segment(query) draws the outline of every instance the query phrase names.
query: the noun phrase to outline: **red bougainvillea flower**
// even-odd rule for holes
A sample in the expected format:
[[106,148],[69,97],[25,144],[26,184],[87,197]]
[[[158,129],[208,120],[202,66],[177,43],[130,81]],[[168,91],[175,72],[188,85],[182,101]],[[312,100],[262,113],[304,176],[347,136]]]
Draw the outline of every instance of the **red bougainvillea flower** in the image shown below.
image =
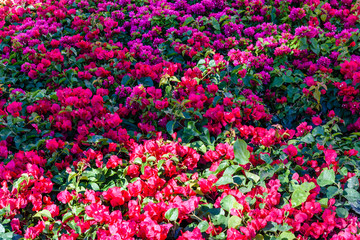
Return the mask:
[[298,152],[297,148],[293,145],[292,144],[290,145],[282,151],[284,151],[284,154],[285,152],[288,156],[292,157],[296,156]]
[[312,122],[315,126],[319,126],[322,122],[321,118],[319,117],[314,117],[312,118]]
[[118,158],[116,155],[112,155],[108,161],[106,165],[107,168],[116,168],[117,166],[122,164],[122,159]]

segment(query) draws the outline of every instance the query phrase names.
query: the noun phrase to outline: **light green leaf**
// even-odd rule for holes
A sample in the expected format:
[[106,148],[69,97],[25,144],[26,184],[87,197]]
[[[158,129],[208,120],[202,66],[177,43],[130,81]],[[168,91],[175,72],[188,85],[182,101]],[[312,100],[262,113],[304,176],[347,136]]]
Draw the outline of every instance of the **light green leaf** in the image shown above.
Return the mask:
[[220,204],[223,209],[229,212],[230,212],[231,209],[235,207],[234,206],[237,202],[234,196],[230,195],[225,196],[221,201]]
[[360,198],[360,193],[354,189],[348,188],[347,187],[344,191],[344,196],[347,200],[351,202],[355,202],[359,200]]
[[235,216],[231,216],[228,221],[228,227],[230,228],[234,228],[234,229],[238,228],[241,224],[242,220],[240,217],[233,215]]
[[280,240],[291,240],[296,239],[295,235],[291,232],[287,231],[288,232],[282,232],[279,237]]
[[226,185],[232,183],[233,183],[233,177],[230,175],[224,175],[214,184],[217,186]]
[[322,187],[335,183],[335,173],[333,169],[324,169],[319,176],[317,180],[318,185]]
[[209,223],[207,221],[203,221],[198,224],[198,228],[199,228],[201,232],[205,232],[209,227]]
[[176,221],[178,217],[179,212],[178,208],[172,208],[168,210],[165,214],[165,218],[169,220],[170,221]]
[[260,177],[259,176],[248,171],[245,171],[245,174],[247,178],[252,179],[256,184],[260,179]]
[[43,217],[47,217],[48,219],[52,219],[52,218],[51,214],[49,210],[43,209],[45,210],[42,210],[38,212],[33,216],[36,217],[41,217],[39,216]]
[[235,161],[242,165],[249,163],[250,156],[250,152],[247,149],[247,145],[245,141],[240,139],[238,139],[235,143],[233,147],[234,151],[235,159]]
[[291,201],[293,209],[294,208],[300,205],[306,201],[308,196],[311,194],[308,192],[314,188],[315,188],[315,184],[312,182],[305,182],[298,186],[297,186],[295,190],[292,194]]

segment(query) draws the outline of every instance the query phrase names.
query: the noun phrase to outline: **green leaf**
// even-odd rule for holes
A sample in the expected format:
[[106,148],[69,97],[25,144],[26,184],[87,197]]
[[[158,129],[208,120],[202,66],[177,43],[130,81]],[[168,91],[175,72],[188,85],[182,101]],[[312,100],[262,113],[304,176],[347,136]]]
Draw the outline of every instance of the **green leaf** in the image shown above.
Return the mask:
[[200,138],[205,144],[209,145],[211,144],[210,133],[208,129],[203,127],[203,133],[199,136]]
[[320,135],[324,135],[324,128],[322,126],[318,126],[314,128],[312,132],[312,135],[315,136]]
[[223,176],[226,175],[231,175],[231,176],[236,172],[241,169],[242,169],[240,166],[232,165],[228,167],[227,167],[223,174]]
[[284,82],[289,83],[293,83],[294,82],[294,78],[290,76],[284,75],[282,76],[284,77],[282,77],[284,81]]
[[219,22],[221,22],[230,17],[227,15],[222,15],[219,20]]
[[340,207],[339,207],[337,208],[336,209],[336,214],[341,218],[347,218],[349,214],[348,210],[344,208]]
[[189,24],[194,21],[196,20],[192,17],[189,17],[184,21],[183,26],[185,26]]
[[296,239],[295,235],[291,232],[287,231],[288,232],[282,232],[279,237],[280,240],[291,240]]
[[329,186],[327,189],[326,195],[328,199],[332,198],[341,192],[343,190],[341,190],[337,187],[333,186]]
[[75,207],[74,205],[73,210],[76,216],[79,216],[81,212],[82,212],[86,209],[84,207],[76,206]]
[[294,208],[300,205],[306,201],[308,196],[311,194],[308,192],[314,188],[315,188],[315,184],[312,182],[305,182],[300,185],[301,186],[296,186],[295,190],[292,194],[291,199],[292,207]]
[[302,141],[309,144],[314,142],[315,141],[314,138],[311,133],[308,133],[307,135],[302,138],[301,137],[301,141]]
[[257,175],[248,171],[245,171],[245,174],[247,178],[252,179],[256,184],[260,179],[261,178]]
[[1,233],[0,235],[0,239],[5,240],[10,240],[23,239],[22,237],[18,237],[20,236],[16,234],[15,237],[13,232],[7,232],[5,233]]
[[228,227],[230,228],[234,228],[234,229],[238,228],[241,224],[242,220],[240,217],[233,215],[235,216],[231,216],[228,221]]
[[170,135],[174,133],[173,129],[175,124],[175,121],[170,121],[166,124],[166,128],[168,132]]
[[216,30],[220,31],[221,29],[218,21],[213,17],[212,18],[212,24],[215,30]]
[[317,180],[318,185],[322,187],[335,183],[335,173],[333,169],[324,169],[319,176]]
[[272,161],[269,155],[268,154],[260,153],[260,156],[261,160],[265,161],[268,165],[269,164],[273,162]]
[[320,203],[321,207],[326,208],[328,207],[328,198],[323,198],[318,201]]
[[81,234],[81,229],[79,225],[74,222],[76,221],[72,220],[68,222],[67,225],[74,230],[75,230],[76,233]]
[[52,218],[51,214],[49,210],[43,209],[45,210],[42,210],[38,212],[34,215],[34,219],[36,217],[41,217],[39,216],[43,217],[47,217],[48,219],[52,219]]
[[320,17],[323,22],[325,22],[327,18],[327,15],[326,14],[322,14]]
[[281,87],[283,85],[284,81],[284,79],[279,77],[275,77],[274,81],[271,83],[270,88],[276,87],[277,88]]
[[355,202],[359,200],[360,198],[360,193],[354,189],[348,188],[347,187],[344,191],[344,196],[347,200],[351,202]]
[[165,218],[169,220],[170,221],[176,221],[178,217],[179,212],[178,208],[172,208],[168,210],[167,211],[165,214]]
[[160,160],[157,164],[157,169],[159,169],[160,170],[162,166],[165,162],[165,159]]
[[148,87],[154,86],[153,81],[150,77],[144,77],[138,80],[138,84],[142,84],[143,86]]
[[210,60],[209,63],[210,68],[211,67],[215,67],[216,65],[215,61],[214,60]]
[[89,143],[93,143],[106,142],[108,141],[108,139],[103,137],[102,135],[93,135],[95,136],[91,136],[88,141]]
[[263,228],[263,231],[268,232],[277,232],[279,227],[279,226],[280,225],[275,222],[269,221],[268,223],[267,221],[267,225]]
[[308,48],[308,45],[306,37],[305,38],[301,38],[300,41],[300,45],[299,49],[302,50],[304,50]]
[[232,183],[233,183],[233,179],[231,175],[224,175],[214,184],[217,186],[226,185]]
[[346,188],[348,188],[356,190],[359,188],[359,181],[357,177],[355,176],[349,179],[348,180],[346,183]]
[[212,217],[212,221],[214,225],[225,225],[223,226],[227,227],[228,221],[228,217],[227,217],[223,215],[216,215]]
[[234,196],[230,195],[225,196],[221,201],[220,204],[223,209],[229,212],[230,212],[231,209],[235,207],[234,206],[237,202]]
[[203,221],[198,224],[198,228],[199,228],[201,232],[205,232],[209,227],[209,223],[207,221]]
[[194,136],[199,136],[201,134],[200,131],[197,130],[196,126],[194,121],[190,121],[189,123],[188,121],[187,127],[183,130],[186,130],[184,131]]
[[90,185],[92,190],[97,191],[101,190],[100,189],[99,185],[97,183],[93,182],[91,182]]
[[59,72],[61,72],[61,65],[59,64],[57,65],[55,65],[55,69]]
[[73,55],[77,56],[77,52],[75,48],[71,47],[70,50],[75,54]]
[[122,78],[121,85],[127,86],[129,81],[131,80],[129,79],[131,79],[129,75],[126,75]]
[[237,162],[241,165],[245,165],[245,164],[249,163],[250,156],[250,152],[247,149],[247,145],[245,141],[240,139],[238,139],[235,143],[233,147],[234,150],[235,160]]
[[62,219],[62,222],[64,222],[69,219],[73,217],[73,216],[72,212],[68,212],[65,214],[64,215]]
[[318,43],[316,39],[314,38],[312,38],[310,39],[311,43],[311,50],[318,55],[319,55],[320,51],[320,48]]

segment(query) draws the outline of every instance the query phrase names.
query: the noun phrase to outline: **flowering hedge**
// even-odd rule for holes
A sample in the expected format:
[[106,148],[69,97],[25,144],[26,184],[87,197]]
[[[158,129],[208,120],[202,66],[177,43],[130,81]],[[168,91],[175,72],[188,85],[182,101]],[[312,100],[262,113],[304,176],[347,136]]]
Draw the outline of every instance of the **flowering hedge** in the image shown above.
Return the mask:
[[94,0],[11,0],[0,3],[0,239],[148,239],[152,240],[179,239],[322,239],[345,240],[360,239],[360,195],[359,188],[360,170],[360,51],[359,47],[360,25],[360,2],[349,0],[200,0],[122,0],[116,1]]

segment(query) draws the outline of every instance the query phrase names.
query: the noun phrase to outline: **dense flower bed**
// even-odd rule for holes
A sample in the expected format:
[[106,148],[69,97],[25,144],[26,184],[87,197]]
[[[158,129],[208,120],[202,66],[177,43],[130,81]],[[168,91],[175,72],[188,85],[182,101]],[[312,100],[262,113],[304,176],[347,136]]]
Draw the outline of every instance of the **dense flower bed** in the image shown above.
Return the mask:
[[193,0],[116,0],[11,0],[0,3],[0,239],[182,239],[324,239],[343,240],[360,239],[360,194],[359,190],[360,166],[360,47],[360,2],[348,0]]

